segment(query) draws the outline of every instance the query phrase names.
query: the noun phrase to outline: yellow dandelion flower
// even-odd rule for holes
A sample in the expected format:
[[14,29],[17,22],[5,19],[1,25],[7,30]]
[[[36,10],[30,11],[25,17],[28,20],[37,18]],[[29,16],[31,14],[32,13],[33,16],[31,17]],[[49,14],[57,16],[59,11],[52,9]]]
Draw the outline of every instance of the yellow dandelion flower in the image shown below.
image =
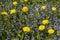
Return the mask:
[[40,25],[39,28],[39,30],[44,30],[45,28],[45,26],[44,25]]
[[46,9],[46,6],[41,6],[42,9]]
[[1,12],[1,14],[8,16],[8,13],[4,11],[5,12]]
[[43,19],[42,24],[48,24],[49,22],[49,20],[44,20]]
[[19,4],[15,1],[13,3],[13,5],[17,6],[15,5]]
[[30,30],[31,32],[30,27],[23,27],[23,31],[26,32],[30,32]]
[[49,34],[53,34],[54,33],[54,29],[49,29],[48,32]]
[[52,11],[56,11],[56,7],[52,7]]
[[12,14],[16,13],[16,10],[15,9],[11,9],[10,12],[10,14]]
[[23,13],[24,12],[28,12],[28,6],[27,8],[26,6],[22,8]]
[[28,2],[28,0],[23,0],[26,2]]

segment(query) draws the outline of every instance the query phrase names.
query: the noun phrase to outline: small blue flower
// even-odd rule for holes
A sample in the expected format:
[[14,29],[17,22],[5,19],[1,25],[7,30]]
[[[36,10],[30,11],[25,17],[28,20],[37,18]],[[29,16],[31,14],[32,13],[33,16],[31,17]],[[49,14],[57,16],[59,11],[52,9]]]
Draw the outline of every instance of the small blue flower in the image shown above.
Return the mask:
[[38,4],[34,6],[36,7],[34,8],[40,8],[40,4]]
[[60,23],[60,20],[58,18],[57,22]]
[[57,36],[55,34],[54,39],[57,39]]
[[60,8],[59,9],[60,11]]
[[6,40],[10,40],[10,38],[6,38]]
[[60,40],[60,38],[57,39]]
[[33,36],[31,40],[35,40]]
[[4,30],[4,28],[1,28],[0,30]]

